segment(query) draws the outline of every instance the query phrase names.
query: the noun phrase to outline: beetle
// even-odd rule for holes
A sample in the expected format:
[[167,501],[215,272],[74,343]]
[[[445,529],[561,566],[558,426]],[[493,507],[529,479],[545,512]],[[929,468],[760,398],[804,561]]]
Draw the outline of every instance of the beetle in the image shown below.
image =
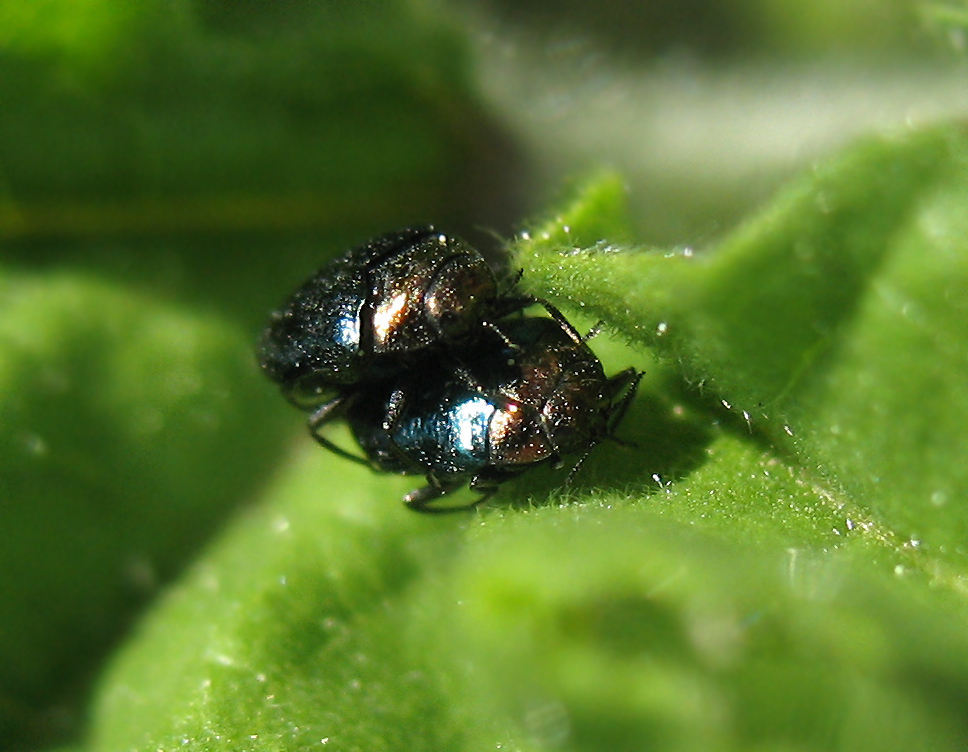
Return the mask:
[[430,507],[432,501],[466,484],[482,495],[472,506],[490,497],[501,483],[540,463],[561,464],[563,454],[587,453],[598,443],[612,435],[634,396],[642,374],[631,368],[607,378],[597,357],[569,323],[543,317],[528,317],[500,322],[500,335],[490,333],[448,352],[446,358],[425,358],[415,367],[356,392],[345,406],[346,419],[369,464],[377,470],[408,475],[425,475],[428,484],[409,493],[403,500],[412,509],[430,512],[452,511],[456,507]]
[[310,413],[307,423],[312,436],[328,450],[357,461],[361,459],[331,442],[319,429],[344,412],[346,400],[362,385],[392,379],[422,357],[443,357],[448,347],[460,342],[473,346],[482,331],[489,331],[513,349],[495,322],[511,313],[538,303],[563,326],[570,326],[556,307],[541,298],[500,292],[497,277],[480,253],[460,239],[437,231],[432,225],[387,233],[351,250],[327,264],[297,290],[280,310],[274,313],[264,331],[260,347],[260,364],[267,376],[278,384],[289,402]]
[[493,328],[493,321],[535,303],[550,305],[531,296],[501,294],[496,276],[481,254],[458,238],[425,226],[382,235],[330,262],[305,283],[271,319],[264,332],[260,350],[261,366],[268,377],[279,384],[288,400],[305,410],[323,409],[335,393],[346,393],[358,384],[380,380],[405,367],[411,354],[468,338],[472,341],[478,328]]

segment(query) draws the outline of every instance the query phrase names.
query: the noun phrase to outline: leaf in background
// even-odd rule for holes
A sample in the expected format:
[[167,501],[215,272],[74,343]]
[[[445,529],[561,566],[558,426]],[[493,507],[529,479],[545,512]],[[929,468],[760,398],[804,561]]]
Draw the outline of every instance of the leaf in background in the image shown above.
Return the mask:
[[27,739],[48,740],[73,723],[71,703],[105,653],[160,584],[170,579],[234,506],[255,494],[279,451],[284,434],[278,400],[256,370],[249,340],[232,325],[168,306],[88,277],[72,275],[24,275],[5,272],[0,277],[0,513],[4,538],[0,554],[0,737],[7,746]]
[[[150,31],[148,27],[154,24],[169,26],[183,18],[186,5],[182,0],[169,1],[166,13],[162,3],[152,0],[134,4],[111,2],[104,0],[40,0],[32,3],[0,2],[0,50],[30,60],[42,61],[53,68],[64,81],[74,77],[89,80],[111,76],[119,61],[131,62],[137,57],[137,40]],[[161,31],[156,27],[154,33]]]
[[461,30],[444,12],[431,12],[417,1],[231,3],[206,0],[128,3],[115,0],[45,0],[35,4],[0,0],[0,69],[4,101],[0,113],[0,239],[6,256],[36,266],[38,261],[88,269],[228,311],[255,327],[283,296],[334,252],[394,226],[434,221],[502,225],[514,192],[513,147],[470,91],[468,50]]
[[[477,131],[466,128],[474,107],[465,91],[466,67],[460,39],[440,17],[419,13],[407,2],[380,2],[377,14],[370,5],[294,4],[283,17],[269,11],[251,17],[252,28],[226,28],[218,23],[229,10],[200,11],[206,3],[142,4],[136,24],[125,3],[89,0],[80,12],[62,13],[51,7],[52,16],[77,25],[76,36],[97,43],[97,28],[118,24],[135,37],[123,40],[129,53],[115,60],[111,78],[67,86],[44,58],[17,53],[19,47],[8,43],[0,59],[7,85],[0,127],[0,172],[7,197],[3,227],[6,238],[127,233],[349,226],[394,212],[419,214],[448,194],[443,186]],[[39,23],[30,30],[38,45],[58,43],[54,29]]]

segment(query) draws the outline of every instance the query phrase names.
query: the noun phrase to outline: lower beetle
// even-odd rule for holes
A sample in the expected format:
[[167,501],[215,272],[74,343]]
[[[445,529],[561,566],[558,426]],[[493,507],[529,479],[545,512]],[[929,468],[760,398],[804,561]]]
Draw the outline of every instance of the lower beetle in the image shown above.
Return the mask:
[[642,374],[631,368],[606,378],[599,360],[571,325],[562,320],[532,317],[501,321],[499,336],[480,337],[472,346],[455,348],[444,357],[432,357],[384,382],[358,391],[340,408],[370,464],[380,471],[425,476],[428,484],[409,493],[404,500],[410,508],[423,511],[451,511],[454,507],[429,507],[430,502],[466,484],[483,495],[474,504],[487,499],[502,482],[541,462],[561,463],[562,454],[585,453],[612,433],[630,405]]

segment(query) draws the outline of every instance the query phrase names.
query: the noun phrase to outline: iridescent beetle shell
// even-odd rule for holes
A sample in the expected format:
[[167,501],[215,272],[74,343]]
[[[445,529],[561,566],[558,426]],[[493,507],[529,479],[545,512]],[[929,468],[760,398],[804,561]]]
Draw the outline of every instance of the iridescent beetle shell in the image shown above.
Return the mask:
[[640,375],[630,368],[609,379],[589,346],[559,321],[535,317],[506,320],[499,326],[504,337],[483,336],[470,347],[456,349],[449,361],[434,360],[357,394],[348,407],[347,418],[358,443],[375,468],[392,473],[426,475],[428,485],[409,494],[405,500],[412,508],[425,509],[428,502],[467,483],[487,497],[505,480],[537,464],[561,459],[562,455],[586,452],[612,433],[634,394]]
[[[264,371],[293,402],[308,409],[323,402],[331,392],[382,378],[399,368],[408,354],[462,338],[489,316],[499,300],[496,276],[480,254],[462,241],[426,227],[399,231],[375,239],[332,261],[304,284],[272,318],[263,335],[260,357]],[[514,304],[523,308],[525,298]]]

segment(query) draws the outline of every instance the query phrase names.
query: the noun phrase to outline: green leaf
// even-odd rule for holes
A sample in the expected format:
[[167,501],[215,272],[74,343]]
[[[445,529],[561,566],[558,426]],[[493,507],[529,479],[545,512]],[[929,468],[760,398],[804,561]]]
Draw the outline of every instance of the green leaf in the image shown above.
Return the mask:
[[[851,561],[849,536],[826,527],[838,514],[774,463],[761,463],[741,449],[720,448],[713,462],[756,486],[743,500],[760,506],[753,531],[787,528],[783,513],[765,509],[770,500],[785,498],[784,511],[816,518],[813,537],[790,530],[766,547],[734,527],[743,510],[696,530],[715,507],[699,497],[716,484],[702,474],[641,504],[622,503],[619,494],[565,507],[489,511],[475,519],[417,517],[394,501],[408,484],[386,480],[309,449],[298,457],[260,507],[237,523],[145,625],[104,681],[92,749],[193,750],[347,748],[477,749],[485,745],[637,750],[647,741],[662,749],[746,749],[786,743],[805,749],[869,749],[942,748],[964,731],[961,708],[968,697],[968,640],[960,626],[965,614],[898,580],[879,577]],[[802,548],[806,538],[823,536],[838,555]],[[816,510],[799,511],[811,495]]]
[[5,1],[0,4],[0,51],[11,52],[27,58],[42,59],[61,69],[62,75],[77,74],[100,77],[107,75],[111,61],[117,63],[119,58],[130,62],[135,53],[138,38],[149,33],[151,24],[170,24],[184,16],[185,2],[173,2],[167,13],[161,12],[161,4],[151,0],[137,4],[110,3],[103,0],[80,0],[76,2],[61,0],[40,0],[29,4]]
[[99,711],[105,722],[96,727],[93,749],[300,749],[326,744],[377,750],[398,748],[441,749],[454,732],[447,720],[446,706],[421,674],[423,658],[412,654],[405,626],[411,619],[404,601],[409,591],[454,554],[454,530],[467,522],[459,516],[429,520],[408,512],[396,501],[412,481],[392,482],[308,446],[266,496],[266,503],[239,520],[179,588],[173,590],[107,679]]
[[[525,285],[560,304],[585,331],[601,320],[605,331],[591,343],[611,374],[630,365],[647,372],[615,440],[593,449],[574,474],[542,466],[504,485],[493,504],[467,515],[424,517],[406,511],[399,499],[422,480],[381,477],[324,453],[302,433],[296,454],[279,462],[302,419],[257,372],[252,341],[268,310],[328,254],[394,224],[448,220],[473,207],[475,223],[490,224],[479,196],[523,183],[517,170],[503,176],[492,120],[470,90],[466,39],[435,4],[414,0],[352,2],[0,0],[0,234],[5,260],[0,285],[0,750],[72,741],[89,752],[346,749],[784,750],[953,749],[968,739],[966,612],[966,417],[966,131],[946,126],[872,139],[809,171],[742,227],[704,251],[635,248],[620,175],[599,176],[514,245]],[[789,12],[788,3],[758,0],[727,13],[731,32],[677,13],[678,38],[660,24],[659,47],[677,38],[785,49],[909,50],[910,8],[901,2],[872,17],[866,3],[823,3]],[[158,599],[100,676],[86,741],[75,739],[93,676],[148,601]],[[956,30],[960,16],[935,8],[935,20]]]
[[871,140],[803,178],[711,252],[611,252],[603,248],[564,251],[540,239],[520,244],[519,259],[535,289],[557,301],[583,306],[627,335],[674,360],[694,386],[710,399],[720,399],[758,435],[849,505],[851,515],[873,520],[927,553],[926,567],[953,587],[964,568],[968,523],[959,501],[968,494],[968,473],[961,459],[968,451],[968,385],[962,373],[968,354],[968,269],[964,204],[968,187],[966,135],[962,127],[944,127],[890,139]]
[[234,327],[214,318],[176,309],[91,278],[69,274],[35,276],[5,272],[0,275],[0,523],[5,535],[0,557],[0,736],[10,744],[26,733],[43,739],[56,732],[57,704],[68,704],[130,621],[161,584],[171,579],[238,501],[254,495],[278,452],[284,413],[256,369],[249,340]]
[[463,672],[463,691],[518,721],[518,733],[542,747],[584,750],[683,749],[947,749],[965,732],[960,709],[968,691],[964,611],[942,608],[923,592],[862,573],[841,556],[730,543],[655,517],[649,509],[629,507],[602,513],[577,509],[566,516],[546,509],[478,532],[462,561],[454,592],[461,606],[439,617],[455,647],[454,662],[473,665],[474,672]]
[[[458,168],[471,160],[488,126],[467,89],[467,61],[462,38],[446,20],[407,0],[379,0],[346,4],[301,2],[240,8],[210,0],[130,3],[102,0],[77,3],[48,0],[33,5],[1,0],[0,11],[0,70],[4,79],[4,105],[0,125],[0,240],[13,241],[119,235],[142,237],[178,233],[356,231],[458,212],[467,193],[452,190]],[[85,60],[96,71],[84,76]]]
[[[414,516],[397,501],[418,479],[384,479],[306,446],[256,508],[235,523],[143,625],[104,678],[93,723],[92,752],[123,750],[470,749],[864,750],[953,748],[968,734],[968,641],[965,624],[961,458],[968,424],[961,365],[965,362],[964,243],[965,142],[959,128],[945,128],[867,142],[807,175],[715,249],[700,253],[620,250],[610,238],[624,236],[621,180],[606,175],[517,244],[517,258],[532,289],[614,329],[642,353],[600,336],[593,344],[611,370],[632,364],[647,370],[638,398],[618,431],[627,444],[597,447],[563,491],[561,471],[537,469],[502,487],[496,503],[467,516]],[[942,486],[951,490],[941,503],[919,493]]]

